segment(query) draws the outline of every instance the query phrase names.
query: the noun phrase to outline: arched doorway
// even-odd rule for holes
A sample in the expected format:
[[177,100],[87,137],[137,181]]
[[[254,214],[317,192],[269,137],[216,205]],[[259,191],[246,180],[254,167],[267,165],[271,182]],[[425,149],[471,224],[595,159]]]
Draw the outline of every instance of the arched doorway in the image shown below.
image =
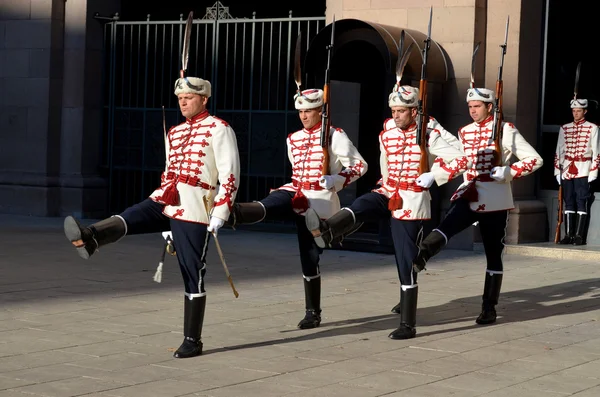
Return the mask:
[[[349,205],[354,198],[371,190],[380,178],[378,136],[386,119],[390,117],[387,97],[396,81],[396,64],[398,57],[398,44],[403,28],[352,19],[343,19],[335,23],[334,43],[330,67],[331,87],[331,116],[332,124],[345,130],[369,165],[369,170],[366,175],[358,180],[355,185],[339,193],[343,205]],[[305,57],[306,87],[323,87],[328,58],[327,47],[331,40],[332,23],[323,28],[311,42]],[[344,248],[385,252],[390,252],[389,228],[384,224],[365,224],[356,234],[349,237],[344,243]],[[438,44],[432,40],[428,54],[427,76],[429,84],[428,107],[436,98],[435,92],[441,92],[441,85],[448,80],[448,69],[444,52]],[[427,35],[420,32],[405,28],[405,49],[414,42],[409,61],[404,70],[402,83],[418,86],[421,74],[422,59],[421,50]]]

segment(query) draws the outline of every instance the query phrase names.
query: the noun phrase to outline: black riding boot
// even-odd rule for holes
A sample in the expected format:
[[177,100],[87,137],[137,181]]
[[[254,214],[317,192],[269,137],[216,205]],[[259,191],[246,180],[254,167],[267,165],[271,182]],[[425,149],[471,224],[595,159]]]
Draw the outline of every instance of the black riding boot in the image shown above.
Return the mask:
[[306,313],[304,318],[298,323],[298,328],[305,329],[315,328],[319,326],[321,321],[321,310],[320,306],[321,290],[321,278],[317,277],[309,280],[304,279],[305,302],[306,308]]
[[350,232],[354,231],[355,222],[354,215],[350,210],[343,209],[339,211],[326,220],[322,221],[314,209],[310,208],[306,211],[305,218],[307,229],[312,233],[316,243],[321,248],[330,247],[332,242],[341,240],[346,235]]
[[391,312],[397,314],[401,314],[402,304],[402,300],[401,302],[402,296],[402,289],[400,289],[400,299],[398,304],[394,306],[391,310]]
[[82,258],[87,259],[98,250],[101,246],[118,241],[121,238],[126,234],[126,225],[124,220],[116,215],[86,227],[82,227],[78,221],[73,216],[67,216],[64,221],[64,232],[69,241],[74,242],[80,240],[84,243],[80,246],[76,246],[78,253]]
[[173,355],[176,358],[186,358],[198,356],[202,354],[203,345],[201,341],[201,335],[205,311],[206,301],[206,296],[190,299],[184,296],[184,341]]
[[418,286],[414,285],[415,286],[405,286],[401,291],[401,319],[399,328],[389,334],[389,338],[394,339],[408,339],[416,337],[416,314],[417,308]]
[[575,235],[576,213],[572,212],[564,213],[565,233],[565,237],[558,244],[573,244],[573,242]]
[[445,235],[436,229],[430,233],[423,240],[419,245],[419,251],[417,255],[413,260],[413,270],[417,273],[425,269],[427,261],[441,251],[442,248],[446,245],[447,241]]
[[587,213],[577,213],[577,225],[575,229],[575,232],[573,240],[573,245],[584,245],[585,243],[584,235],[585,231],[585,227],[588,215]]
[[238,225],[243,224],[252,224],[257,223],[261,221],[265,218],[266,214],[266,210],[262,203],[258,202],[240,203],[234,203],[230,216],[226,224],[234,228]]
[[502,273],[492,273],[486,272],[484,290],[482,297],[483,302],[482,305],[482,310],[476,321],[477,324],[490,324],[496,322],[497,313],[496,312],[495,307],[498,303],[499,296],[501,288],[503,275]]

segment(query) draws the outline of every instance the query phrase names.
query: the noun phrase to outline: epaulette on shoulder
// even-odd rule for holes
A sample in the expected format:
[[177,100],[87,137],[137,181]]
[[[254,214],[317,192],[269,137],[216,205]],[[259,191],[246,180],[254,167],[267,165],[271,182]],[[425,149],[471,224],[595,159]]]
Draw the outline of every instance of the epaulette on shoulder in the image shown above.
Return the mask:
[[[390,130],[396,127],[395,123],[392,118],[388,118],[384,121],[383,126],[383,130]],[[389,126],[390,123],[393,123],[393,126]]]
[[229,127],[229,123],[222,119],[218,117],[214,116],[212,116],[215,120],[221,122],[222,124],[223,125],[227,127],[228,125]]

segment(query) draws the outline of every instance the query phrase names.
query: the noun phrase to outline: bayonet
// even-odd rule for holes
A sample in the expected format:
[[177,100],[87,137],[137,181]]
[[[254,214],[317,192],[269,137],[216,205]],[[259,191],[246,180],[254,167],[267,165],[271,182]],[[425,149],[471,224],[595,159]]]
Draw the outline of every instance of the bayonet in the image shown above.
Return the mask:
[[429,20],[428,29],[427,42],[428,46],[429,46],[431,38],[432,19],[432,7],[430,7],[430,11]]
[[504,60],[507,48],[509,23],[509,16],[507,16],[504,44],[500,44],[501,52],[500,64],[498,70],[498,76],[496,86],[496,90],[495,101],[493,111],[494,114],[491,139],[493,140],[495,146],[494,151],[494,165],[499,166],[503,164],[502,153],[502,133],[501,135],[503,120],[503,72]]
[[[502,112],[503,80],[503,72],[504,58],[506,53],[507,47],[508,34],[509,24],[509,16],[507,16],[506,26],[505,31],[505,37],[504,44],[500,44],[501,52],[500,65],[498,69],[498,75],[496,87],[496,94],[494,110],[494,121],[492,131],[492,139],[496,141],[501,142],[498,131],[501,127],[502,120],[503,116]],[[496,148],[498,150],[500,149]]]

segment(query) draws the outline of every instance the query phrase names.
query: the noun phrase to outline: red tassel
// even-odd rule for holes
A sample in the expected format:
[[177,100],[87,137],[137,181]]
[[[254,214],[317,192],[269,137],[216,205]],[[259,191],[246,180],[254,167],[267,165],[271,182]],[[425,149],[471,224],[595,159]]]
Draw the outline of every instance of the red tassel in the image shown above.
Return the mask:
[[309,202],[307,197],[303,194],[301,190],[298,190],[292,199],[292,206],[296,212],[301,213],[305,212],[309,207]]
[[461,196],[463,198],[469,202],[477,202],[478,200],[478,192],[476,188],[476,185],[473,181],[467,188]]
[[572,175],[577,175],[578,173],[578,169],[572,161],[568,168],[568,173]]
[[176,186],[176,182],[173,182],[165,189],[161,199],[165,204],[170,205],[178,205],[179,203],[179,193]]
[[388,203],[388,210],[393,211],[401,209],[403,205],[403,201],[401,197],[398,192],[399,191],[396,191],[389,200]]

